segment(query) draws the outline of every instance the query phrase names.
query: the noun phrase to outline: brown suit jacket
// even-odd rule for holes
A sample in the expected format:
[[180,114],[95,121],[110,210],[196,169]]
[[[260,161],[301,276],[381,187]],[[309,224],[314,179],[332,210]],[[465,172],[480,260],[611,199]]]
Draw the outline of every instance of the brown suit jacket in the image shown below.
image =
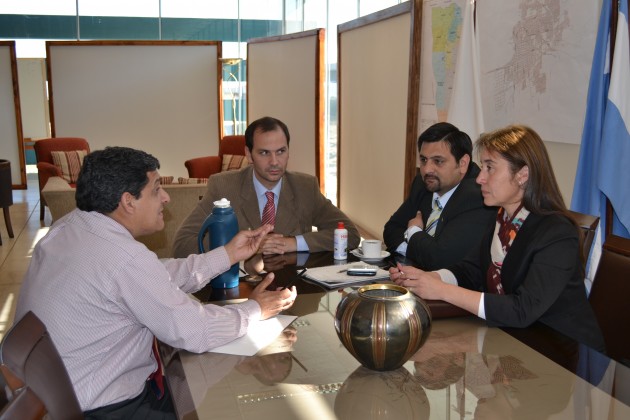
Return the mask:
[[[338,222],[342,221],[348,231],[348,249],[354,249],[359,245],[360,237],[358,230],[348,217],[321,194],[317,179],[311,175],[295,172],[286,172],[283,178],[274,228],[274,232],[290,236],[302,235],[309,247],[310,252],[333,251],[333,234]],[[213,208],[213,202],[225,197],[229,200],[237,218],[240,230],[259,227],[261,223],[258,203],[253,183],[253,166],[237,171],[228,171],[213,175],[209,179],[207,191],[202,199],[178,229],[173,246],[173,255],[178,258],[198,253],[197,237],[202,224]],[[314,227],[318,228],[316,232],[312,232]]]

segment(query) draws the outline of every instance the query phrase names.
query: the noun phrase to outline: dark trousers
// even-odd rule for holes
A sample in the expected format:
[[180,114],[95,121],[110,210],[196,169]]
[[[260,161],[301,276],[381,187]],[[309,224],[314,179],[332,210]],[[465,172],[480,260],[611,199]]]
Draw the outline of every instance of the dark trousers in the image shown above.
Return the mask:
[[135,419],[175,420],[176,416],[168,387],[165,382],[164,397],[158,400],[156,395],[152,390],[149,381],[139,396],[132,399],[123,401],[88,411],[84,413],[86,419],[93,420]]

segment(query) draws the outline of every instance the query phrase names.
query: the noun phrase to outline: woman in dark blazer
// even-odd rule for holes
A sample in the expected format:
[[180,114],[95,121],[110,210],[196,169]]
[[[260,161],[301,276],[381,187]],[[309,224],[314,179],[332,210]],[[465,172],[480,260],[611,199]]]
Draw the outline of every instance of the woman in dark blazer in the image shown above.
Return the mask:
[[482,135],[477,144],[481,162],[481,172],[477,178],[486,205],[499,207],[495,221],[488,226],[480,247],[474,250],[461,262],[449,268],[431,272],[426,272],[413,267],[400,265],[390,270],[390,279],[426,299],[437,299],[447,301],[487,320],[489,326],[525,327],[539,321],[576,340],[600,351],[604,350],[603,337],[588,301],[583,280],[579,229],[569,216],[560,193],[546,149],[538,134],[529,127],[514,125]]

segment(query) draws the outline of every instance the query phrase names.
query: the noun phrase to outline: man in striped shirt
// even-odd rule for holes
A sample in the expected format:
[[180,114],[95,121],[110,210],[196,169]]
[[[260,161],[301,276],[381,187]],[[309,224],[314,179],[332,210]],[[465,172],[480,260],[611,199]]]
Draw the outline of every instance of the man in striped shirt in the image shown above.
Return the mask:
[[250,323],[273,316],[291,306],[296,296],[295,288],[273,291],[266,290],[273,278],[272,273],[258,286],[246,302],[229,306],[203,305],[187,295],[205,286],[209,280],[227,270],[235,263],[254,254],[271,227],[265,226],[255,230],[241,232],[226,245],[204,254],[162,261],[135,238],[159,231],[164,227],[162,209],[170,197],[160,186],[157,159],[145,152],[123,147],[109,147],[86,156],[77,185],[77,209],[56,222],[36,246],[18,299],[16,320],[31,310],[44,322],[66,366],[80,404],[88,418],[174,418],[170,397],[158,399],[150,388],[148,379],[158,366],[152,350],[154,337],[174,347],[196,352],[205,352],[245,334]]

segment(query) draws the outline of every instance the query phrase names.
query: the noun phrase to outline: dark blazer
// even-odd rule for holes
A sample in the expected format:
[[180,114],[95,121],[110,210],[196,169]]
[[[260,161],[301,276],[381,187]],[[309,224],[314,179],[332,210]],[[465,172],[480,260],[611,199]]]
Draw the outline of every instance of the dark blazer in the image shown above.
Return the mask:
[[[496,217],[496,208],[484,206],[479,184],[475,180],[480,170],[476,163],[471,163],[470,169],[449,200],[442,212],[435,231],[435,236],[431,236],[424,231],[418,232],[411,237],[409,241],[406,256],[415,262],[418,267],[429,271],[447,267],[456,263],[463,259],[469,251],[479,243],[489,221]],[[409,220],[415,217],[418,210],[421,211],[425,225],[431,211],[433,193],[427,190],[419,174],[414,180],[409,196],[385,225],[383,236],[387,249],[392,253],[404,240],[404,233],[407,228]]]
[[[525,327],[539,321],[577,341],[600,351],[604,349],[603,337],[587,298],[580,258],[579,233],[576,227],[562,215],[539,215],[531,213],[525,220],[504,260],[501,274],[505,295],[485,293],[484,300],[486,319],[490,326]],[[491,263],[490,248],[494,230],[494,222],[486,226],[486,232],[479,247],[475,248],[463,261],[449,268],[453,273],[461,287],[486,293],[486,273]]]
[[[348,232],[348,249],[354,249],[359,245],[360,235],[352,221],[320,192],[317,179],[313,176],[296,172],[286,172],[283,178],[276,214],[276,222],[274,226],[274,232],[290,236],[303,235],[310,252],[333,251],[333,235],[338,222],[343,222]],[[255,229],[261,225],[261,218],[253,182],[253,166],[241,170],[223,172],[210,176],[208,184],[208,188],[203,198],[179,228],[174,239],[173,250],[174,256],[179,258],[198,253],[197,237],[200,227],[213,208],[213,202],[225,197],[230,201],[236,215],[240,230]],[[313,226],[317,227],[317,232],[312,231]]]

